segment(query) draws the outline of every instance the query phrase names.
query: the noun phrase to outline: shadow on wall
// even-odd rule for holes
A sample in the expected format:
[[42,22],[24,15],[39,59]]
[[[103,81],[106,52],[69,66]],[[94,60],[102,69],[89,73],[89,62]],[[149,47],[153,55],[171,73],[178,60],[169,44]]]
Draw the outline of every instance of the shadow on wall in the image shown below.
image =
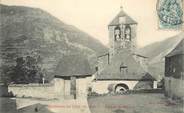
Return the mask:
[[54,113],[52,112],[47,108],[48,106],[47,105],[43,105],[38,103],[38,104],[31,105],[20,109],[19,108],[18,113]]
[[133,89],[135,90],[146,89],[153,89],[153,82],[151,81],[139,81],[135,86]]

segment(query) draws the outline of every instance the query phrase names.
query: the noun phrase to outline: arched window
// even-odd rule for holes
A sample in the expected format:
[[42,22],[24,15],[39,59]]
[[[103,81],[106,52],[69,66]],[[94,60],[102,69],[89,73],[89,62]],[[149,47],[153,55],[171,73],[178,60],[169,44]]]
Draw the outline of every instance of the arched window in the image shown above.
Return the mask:
[[121,38],[121,30],[119,26],[116,26],[114,30],[114,34],[115,40],[116,41]]
[[125,28],[125,39],[129,41],[131,41],[131,28],[128,24]]
[[128,90],[129,90],[129,88],[126,84],[120,83],[121,84],[117,84],[115,87],[115,92],[118,93],[122,93]]
[[126,75],[128,72],[128,66],[126,65],[122,62],[120,66],[120,72],[124,75]]

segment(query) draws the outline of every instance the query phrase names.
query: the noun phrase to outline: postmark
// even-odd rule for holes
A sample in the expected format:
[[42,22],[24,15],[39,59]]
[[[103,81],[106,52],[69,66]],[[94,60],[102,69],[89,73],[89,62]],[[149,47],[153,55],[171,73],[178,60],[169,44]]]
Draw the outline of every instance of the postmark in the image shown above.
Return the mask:
[[183,5],[183,0],[158,0],[157,3],[157,12],[159,20],[159,28],[166,29],[176,29],[181,28],[181,27],[183,23],[183,8],[182,3]]

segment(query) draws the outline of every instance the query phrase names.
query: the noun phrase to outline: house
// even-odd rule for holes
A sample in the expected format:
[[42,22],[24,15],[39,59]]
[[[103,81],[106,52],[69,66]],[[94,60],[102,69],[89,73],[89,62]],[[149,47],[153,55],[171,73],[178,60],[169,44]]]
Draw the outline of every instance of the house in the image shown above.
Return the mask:
[[58,94],[58,96],[66,98],[72,98],[76,99],[77,98],[86,97],[87,95],[87,89],[90,84],[92,76],[92,73],[88,60],[87,60],[83,57],[80,55],[72,55],[68,56],[64,56],[60,62],[58,64],[55,71],[55,77],[54,82],[56,87],[55,88],[56,94]]
[[100,93],[107,93],[108,91],[108,87],[113,85],[114,87],[113,91],[114,90],[115,92],[119,92],[127,90],[132,89],[156,88],[156,82],[155,78],[151,76],[149,72],[147,70],[147,57],[140,54],[136,52],[137,45],[136,38],[136,32],[137,22],[134,20],[129,16],[121,9],[121,10],[108,26],[109,34],[109,41],[110,47],[108,52],[98,57],[98,61],[99,63],[93,84],[93,91]]
[[184,97],[184,86],[183,88],[184,84],[184,39],[182,39],[178,45],[165,57],[165,79],[164,77],[165,92],[166,96],[173,98],[177,97],[182,98]]
[[[86,59],[81,55],[66,55],[68,56],[63,56],[63,57],[58,63],[55,69],[54,75],[54,79],[49,83],[41,84],[10,84],[8,87],[8,91],[13,93],[17,97],[26,97],[41,98],[54,99],[52,98],[63,99],[74,99],[86,97],[88,92],[88,87],[90,84],[92,80],[92,71],[89,64],[88,60]],[[2,86],[1,89],[2,91]]]
[[[146,45],[146,49],[147,47],[151,49],[151,48],[153,49],[148,52],[148,50],[144,49],[140,49],[139,52],[141,52],[143,54],[149,55],[147,54],[153,55],[153,57],[149,59],[149,64],[148,69],[152,76],[154,76],[158,81],[162,81],[165,75],[165,56],[166,56],[180,43],[183,38],[184,34],[184,32],[182,32],[178,34],[158,43],[156,43],[150,46],[151,47],[147,46]],[[150,53],[154,52],[156,53],[151,54]]]

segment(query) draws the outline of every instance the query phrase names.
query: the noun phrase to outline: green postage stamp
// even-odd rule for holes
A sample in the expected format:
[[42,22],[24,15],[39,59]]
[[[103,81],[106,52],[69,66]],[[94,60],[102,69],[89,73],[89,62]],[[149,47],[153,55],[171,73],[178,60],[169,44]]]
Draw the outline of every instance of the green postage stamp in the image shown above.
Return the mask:
[[177,29],[181,28],[181,27],[183,23],[183,0],[158,0],[157,5],[157,12],[159,20],[159,28],[166,29]]

